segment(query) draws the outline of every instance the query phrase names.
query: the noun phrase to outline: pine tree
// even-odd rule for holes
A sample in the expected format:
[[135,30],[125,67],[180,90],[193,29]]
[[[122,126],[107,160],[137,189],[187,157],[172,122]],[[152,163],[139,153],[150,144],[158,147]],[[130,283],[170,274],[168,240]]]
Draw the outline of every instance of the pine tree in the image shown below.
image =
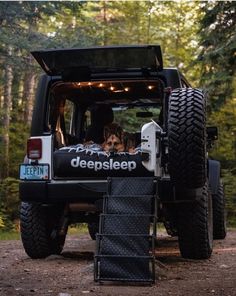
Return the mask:
[[225,102],[233,97],[235,90],[236,52],[236,3],[233,1],[219,1],[204,6],[205,15],[201,22],[201,31],[200,29],[202,51],[199,58],[202,64],[201,82],[206,88],[212,101],[212,108],[215,109],[219,108]]

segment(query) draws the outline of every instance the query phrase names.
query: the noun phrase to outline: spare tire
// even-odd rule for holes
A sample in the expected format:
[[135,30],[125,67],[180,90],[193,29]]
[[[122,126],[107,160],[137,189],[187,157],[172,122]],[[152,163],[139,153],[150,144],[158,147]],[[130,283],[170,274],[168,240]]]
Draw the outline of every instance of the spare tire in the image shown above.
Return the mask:
[[99,221],[95,221],[97,222],[89,222],[88,224],[88,228],[89,234],[92,240],[96,240],[96,234],[99,233]]
[[186,88],[181,89],[175,89],[171,94],[169,99],[168,122],[168,135],[169,157],[169,169],[171,180],[177,190],[180,189],[191,189],[203,187],[206,182],[206,176],[207,174],[206,169],[207,165],[206,156],[206,118],[205,97],[202,91],[198,89]]

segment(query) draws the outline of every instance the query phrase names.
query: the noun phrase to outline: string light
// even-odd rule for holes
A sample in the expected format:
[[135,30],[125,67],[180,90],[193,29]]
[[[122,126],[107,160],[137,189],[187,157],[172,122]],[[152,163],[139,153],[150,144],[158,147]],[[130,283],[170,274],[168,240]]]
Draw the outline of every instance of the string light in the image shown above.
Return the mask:
[[105,84],[101,83],[100,82],[99,87],[103,87],[104,85]]
[[126,86],[124,89],[125,92],[128,92],[129,90],[128,86],[127,88]]
[[151,85],[148,85],[148,89],[151,90],[155,87]]
[[91,86],[93,84],[90,82],[88,82],[88,85]]
[[111,91],[114,91],[115,89],[114,85],[113,87],[112,85],[110,88]]

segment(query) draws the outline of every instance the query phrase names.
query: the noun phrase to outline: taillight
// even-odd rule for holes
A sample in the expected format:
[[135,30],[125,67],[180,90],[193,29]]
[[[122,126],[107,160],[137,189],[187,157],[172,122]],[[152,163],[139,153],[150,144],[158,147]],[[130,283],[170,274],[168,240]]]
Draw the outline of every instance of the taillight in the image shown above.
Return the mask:
[[36,160],[41,158],[42,156],[42,140],[40,138],[36,138],[34,139],[28,139],[27,144],[27,156],[29,159],[33,159]]

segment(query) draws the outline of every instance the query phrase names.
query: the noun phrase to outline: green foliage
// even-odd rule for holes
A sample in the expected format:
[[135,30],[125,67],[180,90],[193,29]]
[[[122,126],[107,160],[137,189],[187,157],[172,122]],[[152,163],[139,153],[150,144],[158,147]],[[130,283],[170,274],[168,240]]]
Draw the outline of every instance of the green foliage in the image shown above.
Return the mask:
[[17,122],[12,122],[10,126],[10,142],[9,157],[10,161],[9,165],[10,175],[15,178],[18,178],[19,170],[19,164],[22,163],[26,154],[26,146],[27,140],[29,136],[29,127],[28,125],[21,122],[15,121]]
[[4,222],[3,214],[1,212],[0,215],[0,229],[4,228],[5,225]]
[[[15,178],[19,177],[18,176],[19,170],[19,164],[23,162],[26,151],[26,146],[27,140],[29,136],[29,126],[25,121],[24,123],[21,107],[17,103],[15,98],[12,104],[15,104],[15,108],[11,113],[11,119],[9,129],[9,139],[10,143],[9,150],[9,175]],[[4,157],[4,152],[5,148],[2,140],[2,136],[6,133],[6,129],[0,124],[0,182],[1,180],[1,175],[3,175],[2,170],[4,167],[5,160]],[[0,116],[2,110],[1,109]]]
[[208,91],[211,99],[212,100],[211,105],[214,110],[220,107],[225,102],[233,97],[235,89],[235,85],[236,55],[236,20],[235,16],[236,12],[236,6],[234,1],[218,1],[215,3],[209,3],[204,6],[205,14],[201,22],[201,28],[200,32],[202,51],[199,58],[202,64],[202,68],[201,81],[202,83]]
[[224,174],[222,174],[226,199],[226,205],[228,226],[236,226],[236,185],[235,187],[236,181],[236,168],[234,171],[232,170],[223,169],[222,172]]
[[9,217],[4,213],[4,209],[3,212],[1,209],[0,214],[0,232],[6,232],[14,230],[14,225],[13,221],[11,221]]
[[0,184],[0,218],[2,226],[1,229],[6,230],[11,230],[15,228],[14,223],[18,219],[19,215],[19,199],[18,195],[19,189],[19,182],[16,178],[8,178],[4,179]]
[[219,138],[215,145],[214,149],[211,152],[211,157],[218,159],[225,163],[228,161],[233,164],[236,160],[236,99],[228,101],[217,111],[211,113],[209,117],[209,125],[214,125],[218,127],[219,133]]

